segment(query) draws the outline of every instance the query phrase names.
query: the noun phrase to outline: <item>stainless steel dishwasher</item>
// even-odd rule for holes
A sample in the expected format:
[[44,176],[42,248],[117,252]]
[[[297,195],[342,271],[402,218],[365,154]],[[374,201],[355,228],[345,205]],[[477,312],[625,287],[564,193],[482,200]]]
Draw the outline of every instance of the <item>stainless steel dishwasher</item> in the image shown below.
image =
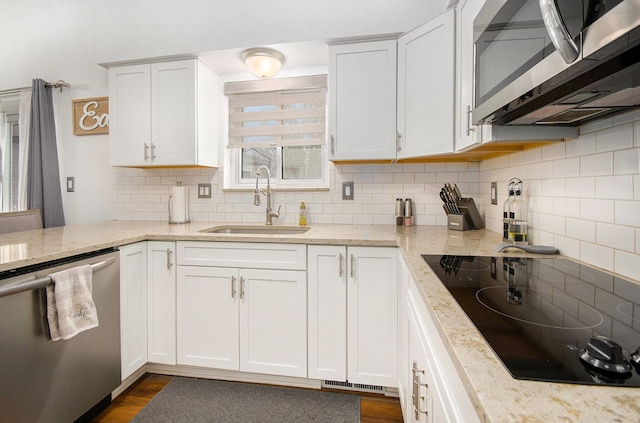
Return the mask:
[[[111,393],[120,383],[119,251],[109,249],[0,273],[0,421],[16,423],[67,423],[86,420],[94,412],[110,403]],[[51,341],[47,319],[45,286],[51,282],[47,275],[65,269],[90,263],[93,269],[92,284],[92,295],[98,315],[99,326],[85,331],[68,340]]]

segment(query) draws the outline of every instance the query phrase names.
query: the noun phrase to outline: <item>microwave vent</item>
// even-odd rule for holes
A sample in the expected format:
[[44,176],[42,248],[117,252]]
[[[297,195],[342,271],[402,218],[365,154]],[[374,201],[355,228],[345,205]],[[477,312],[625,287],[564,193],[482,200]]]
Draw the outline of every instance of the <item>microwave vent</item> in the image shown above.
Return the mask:
[[536,124],[569,124],[586,119],[611,110],[612,109],[606,108],[580,108],[578,109],[571,109],[553,116],[543,119],[537,121]]

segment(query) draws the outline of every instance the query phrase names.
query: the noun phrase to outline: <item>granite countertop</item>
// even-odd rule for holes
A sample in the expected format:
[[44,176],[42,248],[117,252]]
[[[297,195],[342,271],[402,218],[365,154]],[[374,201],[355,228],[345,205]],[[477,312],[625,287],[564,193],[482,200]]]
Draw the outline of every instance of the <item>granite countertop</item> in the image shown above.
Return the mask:
[[197,222],[180,225],[170,225],[165,222],[113,221],[7,234],[3,234],[0,240],[0,271],[48,261],[105,248],[114,247],[146,240],[188,240],[254,242],[279,242],[313,244],[381,246],[397,246],[403,255],[413,278],[419,286],[428,311],[432,316],[482,422],[640,422],[640,388],[603,387],[527,381],[513,379],[485,340],[422,258],[421,254],[484,255],[500,256],[508,253],[496,253],[493,247],[502,240],[500,235],[486,230],[457,232],[448,230],[443,226],[421,226],[408,228],[389,225],[312,225],[306,233],[294,235],[217,234],[200,232],[211,227],[229,225],[227,222]]

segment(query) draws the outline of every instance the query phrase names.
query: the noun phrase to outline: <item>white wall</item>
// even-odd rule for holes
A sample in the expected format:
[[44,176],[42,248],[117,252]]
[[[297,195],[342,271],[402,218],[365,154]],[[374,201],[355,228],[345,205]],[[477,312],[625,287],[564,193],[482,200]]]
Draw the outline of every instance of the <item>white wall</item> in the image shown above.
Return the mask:
[[258,46],[272,44],[366,36],[405,32],[429,20],[445,10],[450,1],[444,0],[371,0],[367,1],[355,0],[304,1],[296,0],[244,0],[232,1],[186,0],[178,2],[171,0],[110,0],[97,5],[97,63],[107,63],[185,54],[197,54],[206,51]]
[[[71,84],[71,88],[54,92],[60,168],[66,221],[70,224],[108,220],[112,218],[111,196],[113,181],[113,174],[108,161],[108,135],[99,135],[79,137],[73,135],[71,104],[72,99],[108,96],[107,70],[95,64],[95,3],[79,0],[31,0],[23,2],[13,1],[3,3],[0,15],[0,27],[5,35],[0,70],[0,90],[31,86],[32,78],[41,78],[51,82],[62,79]],[[73,193],[67,193],[64,184],[68,175],[75,177],[77,190]]]
[[[517,177],[524,181],[524,195],[529,205],[530,243],[554,245],[564,254],[590,264],[640,280],[640,119],[640,111],[625,116],[599,121],[581,128],[582,135],[577,139],[486,161],[480,165],[479,179],[482,195],[480,201],[485,211],[487,229],[498,232],[502,230],[502,205],[507,196],[506,185],[510,178]],[[498,206],[490,206],[490,184],[493,180],[499,183]]]

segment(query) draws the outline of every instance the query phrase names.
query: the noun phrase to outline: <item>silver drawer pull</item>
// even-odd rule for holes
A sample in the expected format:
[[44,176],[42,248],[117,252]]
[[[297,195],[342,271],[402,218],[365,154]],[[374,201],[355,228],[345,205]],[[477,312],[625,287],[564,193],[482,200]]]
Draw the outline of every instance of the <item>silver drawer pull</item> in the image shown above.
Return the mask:
[[237,292],[236,289],[236,278],[237,277],[233,276],[231,278],[231,297],[234,298]]
[[167,270],[171,270],[172,264],[171,260],[172,250],[168,248],[166,251],[167,257]]
[[239,295],[240,299],[243,299],[244,297],[244,278],[242,277],[240,277],[240,290]]
[[351,254],[350,257],[350,277],[353,278],[355,277],[355,258],[353,254]]
[[342,277],[343,275],[344,262],[344,258],[342,254],[339,254],[339,276]]

